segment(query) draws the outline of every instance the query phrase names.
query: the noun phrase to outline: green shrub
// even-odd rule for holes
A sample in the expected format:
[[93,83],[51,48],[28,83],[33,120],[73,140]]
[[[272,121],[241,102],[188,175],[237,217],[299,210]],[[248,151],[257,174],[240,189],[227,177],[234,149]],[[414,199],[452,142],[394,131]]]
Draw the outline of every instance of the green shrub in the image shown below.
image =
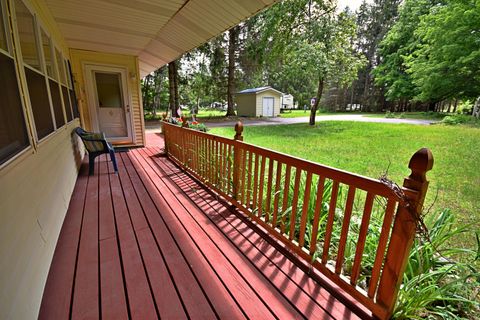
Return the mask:
[[[480,259],[480,245],[474,250],[446,247],[446,242],[451,243],[459,234],[472,231],[466,227],[456,224],[454,216],[450,210],[446,209],[436,215],[431,215],[425,223],[430,227],[428,234],[428,239],[416,239],[412,248],[400,290],[394,315],[395,319],[447,319],[470,318],[477,314],[479,305],[480,271],[475,268],[474,263]],[[477,242],[480,237],[477,232]]]
[[396,116],[394,112],[387,111],[385,114],[385,118],[395,118]]
[[447,116],[440,122],[447,125],[461,125],[459,124],[474,126],[480,126],[480,120],[472,116],[468,115],[460,115],[456,114],[458,115],[453,115]]

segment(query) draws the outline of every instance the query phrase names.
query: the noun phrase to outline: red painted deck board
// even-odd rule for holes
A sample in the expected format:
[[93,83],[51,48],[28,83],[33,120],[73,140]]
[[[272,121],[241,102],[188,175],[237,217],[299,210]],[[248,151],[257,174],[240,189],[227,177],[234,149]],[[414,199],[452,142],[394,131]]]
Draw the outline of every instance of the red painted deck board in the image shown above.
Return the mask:
[[161,136],[149,135],[146,148],[117,153],[119,173],[114,175],[110,162],[103,156],[98,158],[95,175],[88,177],[87,164],[83,164],[59,238],[44,292],[39,318],[44,319],[94,318],[115,319],[129,318],[146,319],[210,319],[214,318],[231,319],[305,318],[312,319],[359,319],[356,315],[274,246],[272,241],[252,227],[242,215],[233,211],[213,194],[159,153],[163,143]]

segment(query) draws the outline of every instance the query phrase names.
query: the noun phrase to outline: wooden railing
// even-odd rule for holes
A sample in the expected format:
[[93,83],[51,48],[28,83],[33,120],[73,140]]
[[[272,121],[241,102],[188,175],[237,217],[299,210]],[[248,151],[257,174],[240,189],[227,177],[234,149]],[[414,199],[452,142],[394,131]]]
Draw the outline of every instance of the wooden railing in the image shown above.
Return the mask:
[[370,310],[376,318],[385,319],[390,317],[393,311],[399,287],[416,231],[417,219],[420,215],[428,185],[425,174],[433,167],[433,158],[429,149],[421,149],[412,157],[409,166],[412,172],[405,180],[402,188],[395,189],[393,185],[284,154],[243,142],[241,122],[235,126],[236,134],[233,140],[189,129],[164,122],[165,147],[169,158],[221,195],[337,285]]

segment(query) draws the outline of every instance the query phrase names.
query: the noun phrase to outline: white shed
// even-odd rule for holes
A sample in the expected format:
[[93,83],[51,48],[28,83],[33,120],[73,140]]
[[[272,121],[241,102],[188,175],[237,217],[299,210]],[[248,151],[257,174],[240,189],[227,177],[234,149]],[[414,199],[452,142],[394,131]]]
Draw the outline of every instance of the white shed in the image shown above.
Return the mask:
[[269,86],[247,89],[237,92],[235,99],[237,104],[237,112],[239,116],[260,117],[274,117],[280,115],[280,106],[283,93]]
[[293,95],[289,94],[284,94],[282,97],[282,103],[281,108],[284,109],[293,109],[294,107],[294,99]]

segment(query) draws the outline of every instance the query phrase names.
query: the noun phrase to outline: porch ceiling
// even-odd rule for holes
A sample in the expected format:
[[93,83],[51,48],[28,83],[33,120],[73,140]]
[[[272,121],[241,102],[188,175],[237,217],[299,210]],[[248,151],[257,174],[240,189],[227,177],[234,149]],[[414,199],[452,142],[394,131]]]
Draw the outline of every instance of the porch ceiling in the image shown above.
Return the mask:
[[73,48],[105,52],[134,55],[139,57],[140,71],[142,77],[210,39],[277,1],[278,0],[156,0],[152,1],[144,0],[46,0],[48,6],[69,46]]

